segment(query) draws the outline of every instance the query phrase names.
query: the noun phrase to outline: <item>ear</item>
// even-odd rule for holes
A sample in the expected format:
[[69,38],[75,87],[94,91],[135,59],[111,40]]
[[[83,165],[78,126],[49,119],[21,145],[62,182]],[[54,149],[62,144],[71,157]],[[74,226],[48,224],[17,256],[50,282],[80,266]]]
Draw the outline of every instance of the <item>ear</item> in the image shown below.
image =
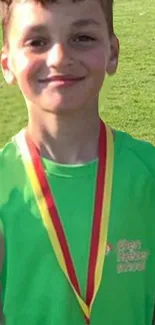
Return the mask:
[[2,48],[0,55],[0,59],[2,72],[5,80],[8,84],[16,84],[16,79],[11,69],[9,59],[8,50],[6,48]]
[[111,36],[110,43],[110,51],[109,60],[107,66],[107,73],[108,75],[112,75],[115,74],[115,73],[117,69],[118,64],[119,50],[119,42],[116,36],[114,34]]

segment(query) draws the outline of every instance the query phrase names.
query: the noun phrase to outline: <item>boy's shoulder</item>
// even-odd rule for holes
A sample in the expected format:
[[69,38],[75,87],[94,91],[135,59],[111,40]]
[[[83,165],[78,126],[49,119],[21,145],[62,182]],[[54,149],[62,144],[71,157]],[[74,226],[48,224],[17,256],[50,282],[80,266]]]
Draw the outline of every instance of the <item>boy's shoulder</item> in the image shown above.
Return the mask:
[[0,208],[7,202],[9,201],[9,198],[14,189],[16,188],[20,189],[22,186],[24,179],[24,168],[22,163],[20,154],[16,145],[13,141],[9,141],[0,151]]
[[152,175],[155,180],[155,146],[153,146],[150,142],[138,139],[134,137],[127,133],[120,131],[115,131],[116,137],[119,141],[118,142],[119,149],[118,147],[119,152],[123,154],[125,159],[131,159],[129,162],[133,160],[137,162],[137,167],[139,162],[140,165],[141,164],[145,165],[145,166],[149,171]]
[[19,159],[20,152],[19,154],[18,149],[15,143],[11,140],[7,143],[6,143],[4,147],[0,149],[0,172],[3,168],[3,170],[11,166],[13,167],[15,162]]

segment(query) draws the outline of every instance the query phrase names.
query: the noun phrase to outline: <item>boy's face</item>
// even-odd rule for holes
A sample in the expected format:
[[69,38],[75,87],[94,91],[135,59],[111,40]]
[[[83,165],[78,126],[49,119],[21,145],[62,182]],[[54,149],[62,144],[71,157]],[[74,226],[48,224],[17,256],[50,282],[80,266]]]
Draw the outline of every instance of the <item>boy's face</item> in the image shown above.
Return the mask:
[[99,1],[95,0],[86,0],[73,3],[68,0],[62,0],[56,4],[50,4],[45,8],[33,1],[26,0],[15,5],[13,11],[9,34],[9,49],[4,48],[2,53],[1,62],[4,75],[7,81],[16,80],[24,96],[28,106],[41,108],[41,109],[55,113],[71,111],[93,105],[97,98],[106,73],[114,73],[117,67],[118,49],[117,41],[115,37],[109,37],[105,17]]

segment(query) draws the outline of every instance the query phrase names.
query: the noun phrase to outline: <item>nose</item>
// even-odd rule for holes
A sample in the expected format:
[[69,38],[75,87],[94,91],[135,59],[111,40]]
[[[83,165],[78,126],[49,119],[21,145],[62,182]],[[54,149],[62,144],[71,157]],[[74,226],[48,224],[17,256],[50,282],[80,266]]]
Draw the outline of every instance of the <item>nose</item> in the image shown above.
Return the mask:
[[71,55],[71,53],[69,53],[69,49],[68,49],[61,43],[55,43],[51,48],[48,53],[47,64],[47,65],[51,67],[58,68],[72,65],[73,61],[73,59]]

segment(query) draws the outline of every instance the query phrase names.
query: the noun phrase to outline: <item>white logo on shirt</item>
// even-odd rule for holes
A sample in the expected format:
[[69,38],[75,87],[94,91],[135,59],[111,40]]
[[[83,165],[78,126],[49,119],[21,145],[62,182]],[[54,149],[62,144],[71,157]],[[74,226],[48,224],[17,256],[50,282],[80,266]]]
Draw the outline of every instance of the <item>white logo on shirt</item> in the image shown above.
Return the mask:
[[142,242],[139,240],[135,240],[129,241],[125,239],[124,240],[120,240],[117,245],[117,272],[119,273],[132,272],[136,272],[136,271],[140,272],[145,270],[146,266],[146,262],[150,252],[142,249]]

